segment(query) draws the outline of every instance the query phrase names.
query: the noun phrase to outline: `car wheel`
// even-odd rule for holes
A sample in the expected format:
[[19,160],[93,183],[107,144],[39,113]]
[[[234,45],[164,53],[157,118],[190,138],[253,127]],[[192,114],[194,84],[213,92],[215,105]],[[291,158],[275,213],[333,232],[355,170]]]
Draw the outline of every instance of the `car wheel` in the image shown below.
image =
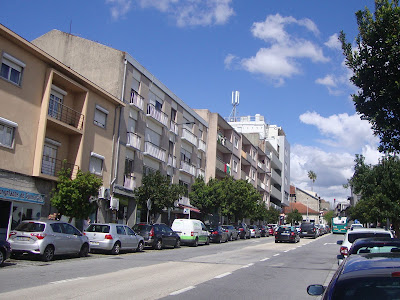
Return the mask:
[[42,256],[42,260],[46,262],[53,260],[54,256],[54,247],[50,245],[48,245],[45,249]]
[[209,245],[210,244],[210,240],[209,237],[207,237],[205,245]]
[[3,264],[5,260],[5,255],[2,250],[1,252],[0,250],[0,266],[3,265]]
[[162,240],[160,239],[158,240],[157,240],[155,245],[154,248],[156,250],[161,250],[162,248]]
[[144,248],[144,243],[141,241],[140,241],[136,250],[138,252],[142,252]]
[[19,259],[22,255],[22,253],[18,253],[12,252],[11,254],[11,258],[15,259]]
[[79,255],[81,257],[87,257],[89,252],[89,245],[85,243],[86,244],[83,244],[80,250]]
[[229,241],[233,241],[233,238],[232,233],[229,238]]
[[181,246],[181,241],[178,237],[177,241],[176,239],[175,248],[180,248]]
[[193,245],[195,247],[199,246],[198,245],[198,239],[196,238]]
[[277,239],[276,241],[275,239],[275,243],[278,243]]
[[120,243],[118,242],[116,242],[113,246],[112,251],[111,249],[111,254],[116,255],[118,255],[120,253],[121,247]]

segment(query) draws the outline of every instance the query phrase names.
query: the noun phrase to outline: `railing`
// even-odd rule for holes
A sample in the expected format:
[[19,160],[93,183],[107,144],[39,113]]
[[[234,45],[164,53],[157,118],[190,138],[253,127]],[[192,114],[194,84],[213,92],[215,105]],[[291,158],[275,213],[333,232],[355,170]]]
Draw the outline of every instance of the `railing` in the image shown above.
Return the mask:
[[125,174],[127,175],[124,175],[124,187],[131,190],[134,190],[136,187],[135,177],[129,174]]
[[176,157],[171,155],[168,155],[168,160],[167,165],[169,166],[173,166],[171,167],[176,168]]
[[182,131],[182,139],[184,139],[188,141],[192,144],[196,146],[197,146],[197,137],[191,132],[189,130],[185,128],[183,128]]
[[198,142],[198,149],[201,151],[206,152],[206,144],[203,140],[199,139]]
[[168,116],[163,112],[157,109],[156,108],[153,104],[148,104],[147,107],[147,115],[150,116],[165,126],[167,126],[168,118]]
[[41,173],[47,175],[54,176],[58,176],[58,172],[62,170],[63,169],[70,169],[70,177],[72,177],[76,176],[77,172],[78,172],[79,168],[78,166],[71,163],[66,162],[65,160],[61,160],[54,158],[51,157],[47,155],[43,155],[42,160]]
[[197,177],[201,177],[200,176],[204,178],[205,178],[205,171],[199,168],[197,170]]
[[80,113],[65,105],[51,99],[50,99],[48,111],[48,116],[49,116],[60,121],[76,128],[80,130],[84,129],[83,128],[84,115]]
[[230,175],[230,169],[229,165],[218,158],[217,157],[216,164],[216,168],[221,171],[225,173]]
[[222,145],[226,147],[231,153],[233,150],[233,146],[232,142],[231,142],[227,139],[228,138],[224,136],[220,133],[218,133],[217,139],[217,143]]
[[176,135],[178,135],[178,126],[175,122],[171,120],[170,123],[170,131],[172,132]]
[[184,161],[181,161],[180,166],[180,171],[183,171],[192,175],[192,176],[196,176],[196,167]]
[[141,137],[135,133],[131,132],[127,132],[127,144],[126,146],[134,148],[140,150],[141,144]]
[[140,110],[144,110],[143,109],[144,98],[137,93],[137,92],[132,90],[131,93],[130,101],[130,105],[132,105],[140,109]]
[[166,150],[162,149],[158,146],[148,141],[146,141],[145,144],[145,149],[144,154],[146,154],[155,158],[161,161],[165,162],[166,152]]
[[257,166],[262,170],[265,172],[266,172],[266,165],[259,161],[257,161]]

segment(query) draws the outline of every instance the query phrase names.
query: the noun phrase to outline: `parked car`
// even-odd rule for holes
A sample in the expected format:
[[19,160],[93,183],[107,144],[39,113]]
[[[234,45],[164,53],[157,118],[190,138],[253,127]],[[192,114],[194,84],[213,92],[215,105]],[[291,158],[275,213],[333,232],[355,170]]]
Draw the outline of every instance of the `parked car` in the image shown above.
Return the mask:
[[141,223],[134,225],[133,230],[137,233],[141,235],[144,239],[145,246],[149,246],[156,250],[160,250],[166,247],[172,247],[179,248],[181,245],[181,241],[179,235],[175,232],[168,226],[162,223],[150,224]]
[[207,226],[207,228],[209,232],[209,237],[211,242],[221,243],[223,242],[227,242],[229,239],[228,232],[221,226]]
[[351,247],[348,252],[348,255],[366,253],[400,253],[400,239],[394,238],[361,238],[354,241]]
[[240,223],[236,225],[235,226],[239,234],[240,239],[250,239],[251,237],[251,235],[249,227],[244,223]]
[[223,227],[226,231],[227,230],[229,238],[230,241],[235,240],[236,240],[240,237],[239,236],[238,232],[234,226],[230,225],[222,225],[222,229]]
[[306,237],[311,237],[315,239],[316,238],[319,236],[319,230],[317,226],[314,223],[310,222],[302,222],[300,226],[300,236],[301,238]]
[[279,226],[275,233],[275,243],[282,242],[291,242],[296,243],[300,241],[300,236],[298,232],[295,227],[296,226]]
[[206,227],[202,221],[194,219],[175,219],[171,227],[173,231],[175,231],[179,236],[182,244],[188,244],[196,247],[200,244],[204,244],[208,245],[210,241],[209,237],[209,233]]
[[135,233],[129,226],[120,224],[110,223],[93,223],[88,226],[84,232],[84,233],[89,239],[90,246],[92,251],[106,251],[112,254],[117,255],[124,250],[138,251],[139,252],[143,251],[144,243],[143,237]]
[[352,225],[351,223],[350,230],[351,230],[359,228],[363,228],[363,225],[359,223],[353,223]]
[[261,237],[261,233],[257,225],[249,225],[250,234],[252,238],[259,238]]
[[274,235],[275,231],[275,227],[270,225],[266,225],[268,226],[268,230],[270,235]]
[[265,225],[258,225],[258,227],[260,231],[261,237],[267,237],[271,234],[269,234],[269,230],[267,226]]
[[400,272],[400,255],[397,253],[368,253],[370,254],[351,255],[340,265],[327,287],[320,284],[315,284],[307,286],[307,294],[314,296],[322,296],[321,300],[346,299],[360,299],[364,300],[375,299],[398,299],[400,294],[399,276]]
[[9,242],[4,240],[0,240],[0,266],[2,266],[5,260],[6,260],[10,257],[11,253],[11,247]]
[[341,245],[340,250],[340,254],[344,256],[345,258],[348,254],[348,252],[354,241],[360,238],[373,238],[371,237],[378,238],[385,237],[389,238],[393,238],[393,235],[391,231],[380,228],[360,228],[351,231],[347,231],[345,235],[344,234],[344,239],[342,240],[337,241],[337,245]]
[[88,237],[83,234],[75,227],[68,223],[52,220],[27,220],[21,222],[15,229],[10,232],[8,242],[9,240],[12,250],[12,255],[17,256],[26,253],[40,255],[43,261],[51,261],[55,255],[68,254],[77,254],[80,256],[87,256],[90,249]]

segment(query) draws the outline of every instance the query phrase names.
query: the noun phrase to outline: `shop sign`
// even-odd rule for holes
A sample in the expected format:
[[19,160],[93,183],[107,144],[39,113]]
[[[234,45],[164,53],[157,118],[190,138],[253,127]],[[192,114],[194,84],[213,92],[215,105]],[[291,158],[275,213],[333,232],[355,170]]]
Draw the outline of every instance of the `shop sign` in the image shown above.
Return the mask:
[[4,188],[0,187],[0,198],[10,200],[40,204],[44,205],[45,199],[45,195],[16,190]]

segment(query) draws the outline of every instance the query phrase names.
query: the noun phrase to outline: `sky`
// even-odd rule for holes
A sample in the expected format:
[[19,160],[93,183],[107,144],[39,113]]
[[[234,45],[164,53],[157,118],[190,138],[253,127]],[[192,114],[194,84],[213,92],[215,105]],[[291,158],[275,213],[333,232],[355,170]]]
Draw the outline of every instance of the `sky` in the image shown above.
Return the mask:
[[[365,155],[366,163],[377,164],[380,155],[377,149],[379,139],[373,135],[370,124],[356,113],[351,97],[357,90],[350,82],[351,72],[347,69],[338,39],[341,30],[345,31],[348,41],[353,43],[358,32],[355,13],[367,7],[373,11],[374,0],[338,0],[332,1],[310,0],[288,0],[284,1],[262,0],[110,0],[28,1],[1,1],[0,22],[29,42],[55,28],[127,52],[192,108],[207,109],[228,118],[232,111],[231,91],[240,91],[240,100],[236,116],[263,115],[268,124],[281,126],[291,146],[291,170],[290,183],[302,189],[312,190],[322,198],[332,203],[346,200],[351,191],[342,187],[353,174],[355,154]],[[311,169],[318,177],[313,185],[307,174]]]

